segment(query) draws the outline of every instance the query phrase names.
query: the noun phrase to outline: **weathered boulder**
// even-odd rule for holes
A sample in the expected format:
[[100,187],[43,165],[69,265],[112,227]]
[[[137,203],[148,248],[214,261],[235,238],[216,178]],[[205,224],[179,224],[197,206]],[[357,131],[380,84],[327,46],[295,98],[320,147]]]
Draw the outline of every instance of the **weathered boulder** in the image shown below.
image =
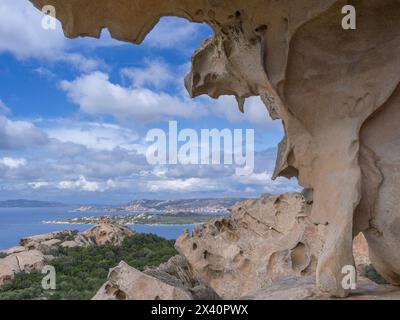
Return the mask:
[[1,251],[2,255],[6,256],[0,260],[0,286],[11,281],[16,273],[23,272],[30,272],[34,270],[41,271],[46,261],[51,260],[53,252],[60,247],[66,248],[83,247],[94,245],[105,245],[105,244],[117,246],[121,245],[124,239],[135,234],[134,231],[127,227],[103,221],[103,222],[93,227],[82,233],[70,230],[53,232],[45,234],[28,237],[20,240],[20,246]]
[[133,230],[128,227],[122,225],[114,224],[106,222],[102,222],[82,233],[80,239],[75,239],[78,243],[81,242],[85,244],[92,242],[97,245],[104,245],[109,244],[119,246],[117,245],[121,245],[125,238],[133,236],[135,234]]
[[194,300],[219,300],[220,298],[214,290],[210,287],[208,283],[201,280],[196,277],[193,272],[193,269],[185,257],[181,255],[177,255],[168,260],[168,262],[161,264],[159,267],[145,270],[144,273],[171,285],[181,288],[190,293],[190,294]]
[[315,273],[318,257],[321,251],[323,243],[323,230],[312,224],[310,218],[310,208],[300,193],[291,193],[278,196],[265,194],[260,200],[249,200],[238,204],[231,209],[231,217],[213,220],[196,228],[192,235],[186,233],[179,238],[176,243],[176,248],[188,261],[196,277],[209,284],[217,294],[226,299],[237,298],[245,295],[267,285],[280,277],[290,275],[311,275]]
[[29,250],[25,247],[21,246],[16,246],[2,251],[0,251],[0,253],[1,253],[5,255],[10,255],[12,254],[21,252]]
[[176,300],[216,300],[220,298],[208,285],[194,278],[191,268],[185,258],[179,255],[173,257],[167,262],[162,264],[158,267],[141,272],[131,267],[122,261],[116,268],[110,270],[108,280],[97,293],[93,299],[98,300]]
[[[20,240],[20,246],[24,247],[29,250],[33,250],[33,249],[42,251],[41,249],[47,250],[54,246],[58,244],[64,239],[69,237],[73,237],[78,232],[70,230],[63,231],[59,231],[38,235],[31,236]],[[40,247],[43,246],[43,248]]]
[[22,272],[31,272],[35,270],[40,272],[45,265],[47,260],[51,258],[46,256],[38,250],[31,250],[12,254],[0,260],[0,286],[1,286],[11,281],[17,273]]
[[360,274],[364,274],[364,268],[372,263],[371,262],[369,255],[368,244],[366,240],[364,235],[361,233],[356,237],[354,238],[353,243],[353,252],[355,263],[357,269]]
[[20,272],[20,268],[18,262],[18,261],[15,255],[12,255],[5,258],[1,259],[0,260],[0,287],[12,281],[13,278],[16,273]]
[[102,286],[93,299],[94,300],[188,300],[192,299],[191,294],[179,287],[171,285],[158,279],[141,272],[125,263],[126,262],[121,262],[118,266],[110,270],[107,282]]
[[80,247],[84,247],[94,245],[103,245],[108,244],[117,246],[122,244],[123,240],[127,237],[129,237],[135,234],[133,230],[125,226],[112,223],[106,220],[105,220],[85,231],[81,233],[81,232],[70,230],[61,231],[38,235],[25,238],[20,240],[21,247],[16,247],[15,250],[19,250],[19,248],[24,248],[27,250],[38,250],[46,254],[51,253],[51,251],[59,246],[67,248]]

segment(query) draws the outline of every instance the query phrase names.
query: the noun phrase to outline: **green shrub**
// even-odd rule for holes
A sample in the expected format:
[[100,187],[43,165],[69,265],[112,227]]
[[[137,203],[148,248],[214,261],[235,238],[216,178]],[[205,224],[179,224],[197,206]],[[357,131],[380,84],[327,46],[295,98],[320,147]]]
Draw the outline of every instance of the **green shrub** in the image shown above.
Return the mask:
[[46,291],[42,289],[41,284],[43,275],[38,272],[17,274],[13,281],[0,289],[0,300],[27,300],[40,299],[59,300],[63,299],[70,300],[84,300],[91,299],[107,279],[109,269],[116,266],[120,261],[124,261],[139,270],[143,270],[147,267],[153,266],[157,266],[176,254],[173,240],[167,240],[151,234],[137,234],[129,238],[125,239],[121,246],[117,247],[108,245],[104,246],[93,246],[85,248],[69,248],[71,249],[59,248],[55,254],[56,258],[50,262],[54,266],[56,271],[57,289],[52,291]]
[[371,264],[364,267],[364,273],[367,278],[373,281],[378,284],[387,284],[386,280],[379,274],[373,266],[372,264]]

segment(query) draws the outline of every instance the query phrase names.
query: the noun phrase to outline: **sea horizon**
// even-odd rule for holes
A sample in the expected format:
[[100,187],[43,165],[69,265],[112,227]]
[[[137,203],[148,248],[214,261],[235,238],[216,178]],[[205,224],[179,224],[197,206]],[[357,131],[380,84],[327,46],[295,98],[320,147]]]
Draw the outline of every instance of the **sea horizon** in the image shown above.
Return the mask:
[[[4,250],[19,245],[20,240],[27,237],[51,232],[67,230],[76,230],[81,232],[90,228],[93,224],[53,224],[43,223],[47,220],[62,220],[75,217],[115,215],[127,214],[127,212],[106,212],[100,211],[82,212],[76,211],[71,213],[71,207],[52,207],[50,208],[0,208],[0,250]],[[171,225],[141,224],[127,226],[139,233],[151,233],[167,239],[176,239],[183,233],[185,229],[193,230],[197,224]]]

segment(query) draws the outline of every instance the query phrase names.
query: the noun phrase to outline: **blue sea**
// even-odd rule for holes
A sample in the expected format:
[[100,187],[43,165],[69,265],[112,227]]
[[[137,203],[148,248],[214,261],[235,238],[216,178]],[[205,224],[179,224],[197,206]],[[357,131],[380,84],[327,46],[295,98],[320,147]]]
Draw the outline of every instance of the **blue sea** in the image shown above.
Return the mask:
[[[91,227],[91,225],[55,224],[44,224],[43,221],[63,220],[69,218],[91,216],[116,215],[121,215],[121,212],[110,213],[98,212],[70,212],[75,208],[0,208],[0,250],[12,247],[18,245],[20,239],[26,237],[34,235],[63,230],[76,230],[83,231]],[[193,230],[195,225],[136,225],[130,227],[136,231],[142,233],[152,233],[167,239],[175,239],[181,235],[185,229]]]

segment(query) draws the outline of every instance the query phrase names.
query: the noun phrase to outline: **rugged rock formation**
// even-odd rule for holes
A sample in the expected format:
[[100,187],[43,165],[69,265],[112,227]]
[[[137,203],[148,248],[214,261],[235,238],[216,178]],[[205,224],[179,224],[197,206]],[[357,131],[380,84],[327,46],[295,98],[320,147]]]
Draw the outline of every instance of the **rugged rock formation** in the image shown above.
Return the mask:
[[191,296],[185,291],[178,287],[172,286],[164,282],[143,273],[130,266],[124,262],[121,262],[118,266],[110,270],[108,280],[94,297],[93,300],[148,300],[190,300]]
[[37,250],[31,250],[12,254],[0,260],[0,287],[9,282],[14,278],[16,273],[23,272],[41,271],[46,263],[51,257],[47,257],[41,252]]
[[301,194],[292,193],[278,196],[264,195],[260,200],[249,200],[238,204],[231,209],[231,216],[221,219],[217,219],[196,228],[192,235],[186,233],[179,238],[176,243],[176,248],[189,262],[196,277],[204,280],[224,299],[238,298],[265,286],[283,276],[294,275],[298,276],[315,274],[317,260],[323,245],[323,231],[310,222],[310,206],[306,204]]
[[311,216],[313,223],[326,226],[327,233],[317,267],[317,283],[322,290],[336,296],[345,296],[350,293],[341,287],[341,267],[354,264],[352,240],[361,230],[368,240],[371,260],[382,275],[393,284],[400,284],[400,256],[397,251],[400,238],[399,192],[400,180],[400,134],[398,130],[400,89],[400,4],[398,0],[352,0],[357,14],[357,30],[342,29],[342,7],[349,2],[344,0],[237,0],[227,1],[205,0],[104,0],[100,1],[82,0],[31,0],[39,9],[46,5],[54,5],[67,37],[88,36],[99,37],[101,30],[106,27],[114,38],[139,44],[163,15],[175,15],[196,22],[207,22],[215,31],[214,37],[204,42],[192,58],[193,70],[186,79],[186,85],[192,96],[207,94],[214,98],[224,95],[235,95],[242,111],[245,97],[260,95],[273,119],[282,119],[285,130],[285,138],[279,147],[275,176],[297,177],[303,187],[313,189],[314,201]]
[[[261,290],[264,294],[270,285],[283,277],[314,276],[318,257],[322,249],[326,228],[311,223],[312,200],[308,195],[308,201],[300,193],[290,193],[278,196],[266,194],[260,199],[244,201],[231,208],[231,217],[218,218],[196,228],[192,234],[185,232],[177,241],[175,245],[180,254],[157,268],[147,270],[142,273],[128,266],[124,263],[111,271],[108,282],[99,291],[94,299],[151,299],[164,297],[164,284],[185,291],[190,299],[233,299],[251,295]],[[362,264],[368,263],[365,238],[357,236],[354,246],[356,261]],[[155,283],[162,283],[156,291]],[[171,287],[166,291],[171,295]],[[144,285],[148,282],[149,286]]]
[[[325,300],[332,299],[329,294],[319,291],[315,286],[315,278],[311,276],[303,277],[287,276],[276,281],[269,286],[258,290],[250,295],[240,298],[244,300]],[[390,285],[379,285],[364,277],[360,277],[358,280],[357,289],[352,291],[350,295],[347,299],[350,300],[400,300],[400,291],[398,287]]]
[[67,230],[65,231],[60,231],[48,233],[47,234],[37,235],[21,239],[19,245],[27,250],[38,250],[47,254],[58,245],[62,242],[62,239],[73,238],[79,233],[76,231]]
[[94,245],[121,245],[124,239],[135,234],[134,231],[124,226],[113,224],[104,221],[82,233],[69,230],[49,233],[41,235],[37,235],[21,239],[20,246],[14,247],[0,252],[6,256],[0,260],[0,287],[13,279],[15,274],[21,272],[41,271],[47,261],[53,258],[52,254],[59,246],[68,248],[89,246]]
[[[121,245],[124,239],[135,234],[133,230],[125,226],[120,225],[104,220],[84,232],[80,233],[76,231],[69,230],[49,233],[47,234],[33,236],[21,240],[20,243],[22,247],[29,250],[36,249],[45,252],[50,252],[55,247],[59,245],[69,248],[76,247],[83,247],[93,245],[104,245],[108,244],[113,245]],[[15,247],[16,251],[20,247]]]
[[357,270],[362,276],[364,273],[364,269],[369,265],[371,265],[371,261],[369,255],[368,244],[366,240],[364,235],[361,233],[356,237],[354,238],[353,243],[353,251],[355,262],[356,268],[357,266]]
[[92,240],[96,245],[104,245],[108,244],[115,245],[121,245],[125,238],[133,236],[135,234],[133,230],[126,226],[109,223],[106,221],[104,221],[84,232],[82,235],[84,238]]
[[175,256],[165,263],[155,269],[151,269],[141,272],[123,262],[122,262],[115,268],[110,270],[107,282],[102,286],[93,299],[96,300],[193,300],[215,300],[219,298],[211,288],[195,279],[189,266],[185,258],[181,256]]

